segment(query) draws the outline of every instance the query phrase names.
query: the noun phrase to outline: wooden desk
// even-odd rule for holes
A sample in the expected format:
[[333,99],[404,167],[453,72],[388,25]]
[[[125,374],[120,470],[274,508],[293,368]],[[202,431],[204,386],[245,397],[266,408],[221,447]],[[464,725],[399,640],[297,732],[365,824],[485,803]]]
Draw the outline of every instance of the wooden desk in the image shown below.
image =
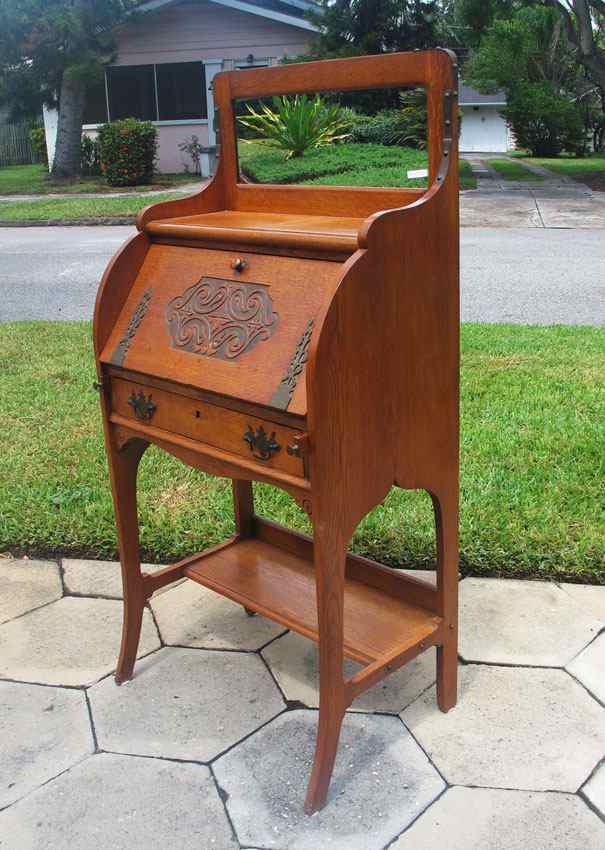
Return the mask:
[[[447,51],[436,50],[219,74],[213,86],[221,117],[221,158],[216,178],[197,195],[148,207],[138,218],[138,233],[114,256],[102,280],[95,311],[95,347],[124,585],[124,628],[116,681],[132,676],[145,602],[158,589],[185,576],[318,642],[320,658],[320,702],[317,747],[304,810],[311,813],[325,804],[344,712],[354,698],[430,646],[437,646],[437,699],[444,712],[456,702],[457,632],[458,418],[458,223],[456,63]],[[426,86],[429,118],[429,190],[257,185],[239,182],[233,110],[234,98],[298,92],[413,84]],[[135,477],[141,456],[152,443],[192,466],[233,480],[236,535],[223,543],[149,576],[140,571]],[[385,498],[392,486],[429,491],[436,511],[437,587],[348,553],[348,544],[359,521]],[[313,540],[292,532],[255,515],[251,481],[265,482],[286,490],[313,519]],[[366,665],[347,681],[341,671],[344,655]]]

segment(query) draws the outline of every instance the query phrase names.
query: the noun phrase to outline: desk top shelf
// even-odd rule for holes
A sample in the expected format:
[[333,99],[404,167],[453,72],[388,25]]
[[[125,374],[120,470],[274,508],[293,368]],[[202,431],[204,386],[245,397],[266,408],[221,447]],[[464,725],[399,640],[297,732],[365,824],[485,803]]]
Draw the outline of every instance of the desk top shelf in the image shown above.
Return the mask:
[[358,234],[364,222],[363,217],[340,217],[325,215],[318,215],[226,210],[196,215],[165,219],[148,223],[144,229],[155,240],[185,242],[204,242],[238,244],[244,246],[272,248],[306,248],[339,256],[352,254],[358,248]]

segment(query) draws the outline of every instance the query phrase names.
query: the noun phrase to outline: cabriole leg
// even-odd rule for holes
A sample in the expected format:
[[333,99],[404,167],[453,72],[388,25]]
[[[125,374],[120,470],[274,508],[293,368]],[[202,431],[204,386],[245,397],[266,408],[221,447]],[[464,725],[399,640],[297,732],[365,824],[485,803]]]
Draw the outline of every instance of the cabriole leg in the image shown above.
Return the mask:
[[458,506],[457,491],[453,488],[449,495],[431,494],[434,509],[437,541],[437,584],[439,612],[443,618],[445,626],[443,644],[437,648],[437,701],[441,711],[446,712],[455,706],[457,700],[458,632]]
[[343,676],[343,622],[344,578],[346,551],[346,542],[336,536],[332,538],[327,532],[321,533],[316,530],[314,544],[314,557],[316,578],[319,636],[320,692],[319,716],[314,761],[304,808],[307,815],[319,810],[325,805],[334,765],[342,722],[346,708],[345,699],[345,684]]
[[136,493],[136,484],[139,462],[148,444],[142,440],[130,440],[121,450],[111,443],[108,447],[108,453],[123,583],[123,622],[121,648],[115,676],[116,683],[121,684],[132,677],[133,669],[137,654],[146,597],[143,579],[140,567],[139,532]]

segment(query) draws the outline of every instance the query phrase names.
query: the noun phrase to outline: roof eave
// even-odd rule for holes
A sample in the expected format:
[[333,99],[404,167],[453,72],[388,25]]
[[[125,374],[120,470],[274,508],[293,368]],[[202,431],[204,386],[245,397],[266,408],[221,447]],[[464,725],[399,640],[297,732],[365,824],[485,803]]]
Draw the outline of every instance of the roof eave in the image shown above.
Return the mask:
[[[270,10],[241,0],[207,0],[212,3],[262,17],[301,29],[317,33],[320,29],[308,20]],[[136,10],[145,11],[152,11],[178,2],[178,0],[148,0],[136,7]],[[312,4],[300,1],[290,4],[299,8],[311,8]]]

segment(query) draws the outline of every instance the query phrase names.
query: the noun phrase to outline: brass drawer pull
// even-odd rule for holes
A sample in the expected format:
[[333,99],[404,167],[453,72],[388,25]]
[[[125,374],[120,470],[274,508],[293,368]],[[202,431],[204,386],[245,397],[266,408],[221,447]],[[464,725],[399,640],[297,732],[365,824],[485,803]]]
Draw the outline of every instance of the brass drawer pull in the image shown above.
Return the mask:
[[147,398],[142,390],[137,393],[133,392],[128,399],[128,404],[132,407],[135,417],[139,420],[145,422],[149,422],[152,418],[156,410],[156,406],[152,401],[152,397],[151,395]]
[[275,441],[275,431],[269,436],[262,426],[258,427],[255,432],[250,424],[242,439],[248,443],[253,456],[257,459],[265,461],[269,460],[275,454],[281,450],[281,446]]
[[299,458],[303,458],[308,455],[309,437],[307,433],[302,433],[294,436],[291,443],[287,446],[286,450],[288,455]]
[[241,272],[247,267],[248,263],[245,259],[241,258],[236,258],[231,264],[231,268],[237,272]]

